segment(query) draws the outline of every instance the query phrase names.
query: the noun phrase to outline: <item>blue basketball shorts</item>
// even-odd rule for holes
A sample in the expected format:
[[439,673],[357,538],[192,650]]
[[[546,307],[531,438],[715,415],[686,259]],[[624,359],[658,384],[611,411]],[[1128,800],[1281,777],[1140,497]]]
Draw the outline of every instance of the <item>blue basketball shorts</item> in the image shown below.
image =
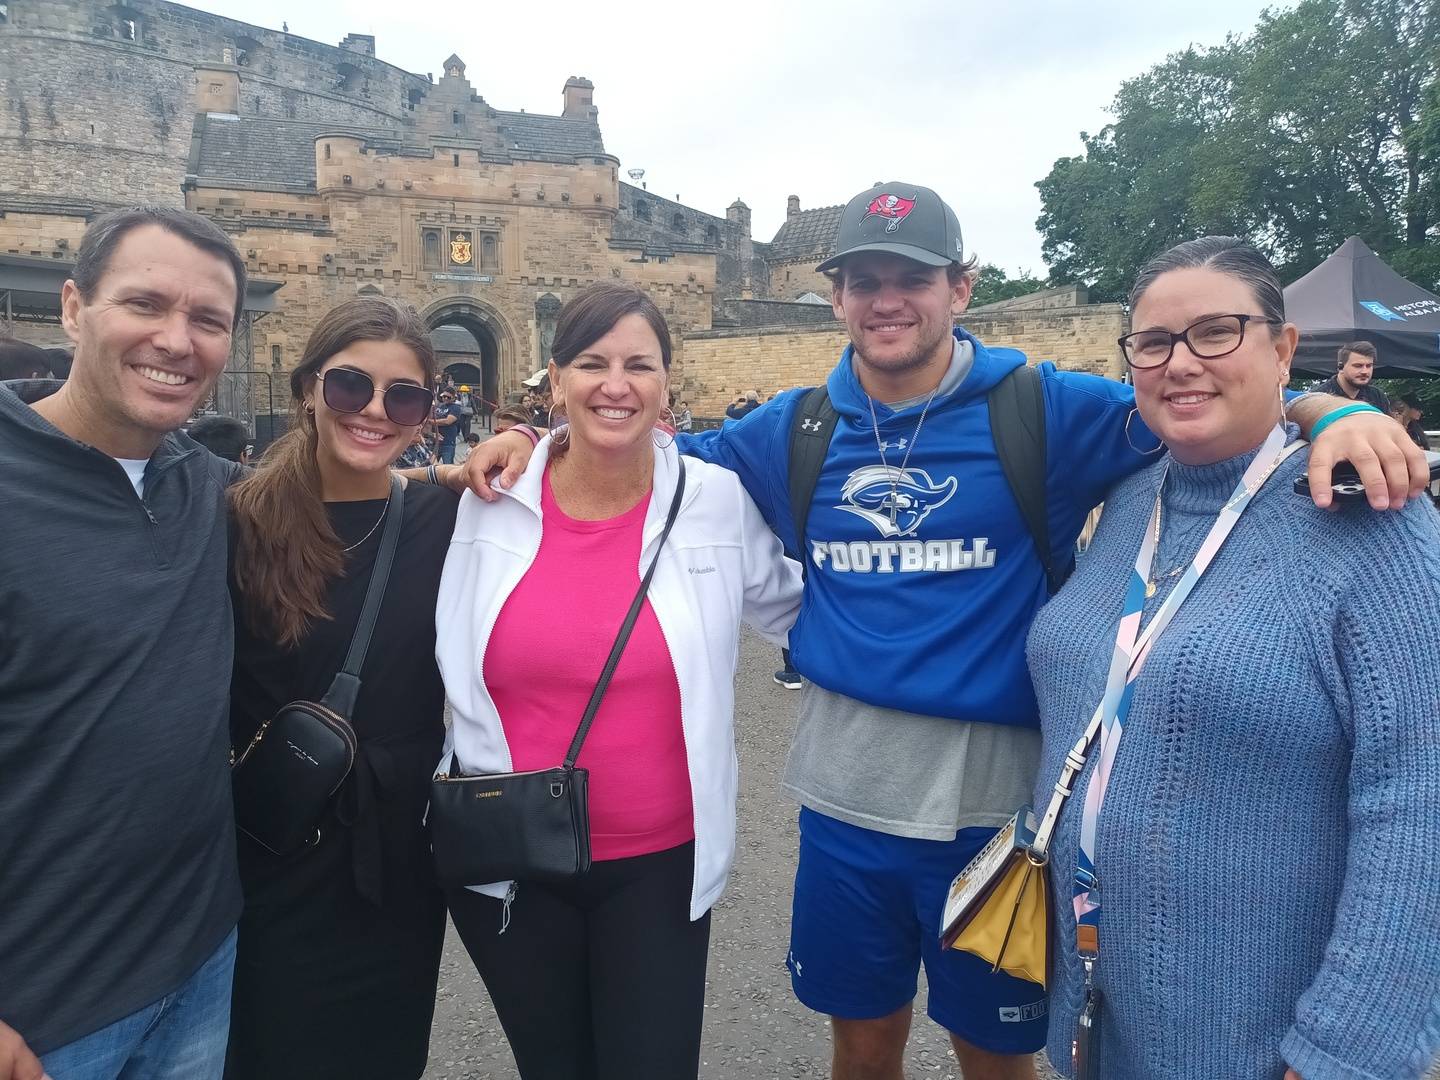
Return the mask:
[[939,934],[944,901],[954,876],[977,854],[997,830],[979,827],[961,830],[951,842],[899,837],[855,826],[802,807],[799,818],[800,848],[794,894],[790,950],[787,960],[795,996],[810,1009],[843,1019],[875,1019],[899,1010],[916,997],[919,966],[924,963],[929,989],[927,1013],[936,1023],[976,1047],[998,1054],[1034,1053],[1045,1045],[1047,1024],[1045,992],[1036,984],[992,971],[989,963],[967,952],[940,949]]

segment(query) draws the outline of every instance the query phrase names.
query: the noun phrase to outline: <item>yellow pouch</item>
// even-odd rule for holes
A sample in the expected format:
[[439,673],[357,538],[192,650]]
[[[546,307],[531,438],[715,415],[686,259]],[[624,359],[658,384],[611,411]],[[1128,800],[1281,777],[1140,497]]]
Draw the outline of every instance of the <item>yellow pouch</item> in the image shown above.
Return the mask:
[[1047,975],[1050,902],[1045,866],[1034,863],[1021,852],[1015,852],[999,881],[951,943],[951,947],[967,951],[991,963],[993,969],[1046,987]]

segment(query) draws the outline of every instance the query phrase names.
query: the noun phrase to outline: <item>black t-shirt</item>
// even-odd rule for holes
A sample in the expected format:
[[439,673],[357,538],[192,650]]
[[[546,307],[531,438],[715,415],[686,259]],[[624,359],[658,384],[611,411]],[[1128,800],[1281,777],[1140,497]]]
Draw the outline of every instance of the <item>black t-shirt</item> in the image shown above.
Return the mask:
[[457,422],[445,425],[437,425],[437,429],[442,444],[454,443],[460,431],[460,420],[464,417],[461,408],[457,405],[452,403],[436,405],[433,418],[437,421],[447,417],[454,417]]
[[[435,660],[435,610],[441,572],[454,525],[459,496],[445,488],[413,482],[406,489],[402,531],[391,574],[361,674],[362,685],[351,720],[359,746],[356,763],[339,796],[337,810],[353,825],[356,882],[368,882],[386,906],[405,905],[416,889],[432,879],[427,848],[420,823],[443,740],[443,687]],[[342,665],[363,603],[384,526],[376,528],[385,500],[326,504],[332,525],[344,544],[360,544],[347,555],[345,575],[331,583],[325,604],[333,618],[316,622],[298,648],[280,648],[267,631],[252,627],[238,594],[235,599],[235,664],[231,689],[231,734],[235,746],[245,746],[262,723],[290,700],[320,700]],[[304,885],[301,876],[242,837],[240,852],[247,904]]]
[[1348,393],[1340,384],[1338,374],[1315,387],[1317,391],[1347,398],[1372,405],[1388,414],[1390,407],[1388,396],[1378,387],[1371,383],[1360,386],[1355,394]]

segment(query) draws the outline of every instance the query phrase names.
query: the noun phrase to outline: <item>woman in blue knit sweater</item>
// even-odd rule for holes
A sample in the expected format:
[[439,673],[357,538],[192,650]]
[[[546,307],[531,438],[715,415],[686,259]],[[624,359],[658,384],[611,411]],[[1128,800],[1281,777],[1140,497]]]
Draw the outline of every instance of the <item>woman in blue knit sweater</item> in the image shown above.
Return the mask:
[[[1094,927],[1092,981],[1099,998],[1099,1075],[1108,1080],[1385,1080],[1420,1077],[1440,1050],[1440,519],[1425,499],[1388,515],[1357,506],[1327,514],[1291,490],[1307,466],[1305,450],[1282,456],[1295,432],[1276,429],[1298,330],[1284,321],[1281,285],[1260,253],[1234,239],[1210,237],[1177,246],[1146,267],[1131,296],[1134,332],[1125,343],[1141,416],[1169,453],[1113,491],[1092,546],[1069,584],[1037,617],[1027,643],[1046,738],[1035,803],[1045,805],[1067,754],[1102,699],[1118,635],[1128,649],[1173,593],[1195,587],[1148,650],[1118,724],[1105,729],[1113,754],[1105,784],[1098,741],[1061,817],[1051,852],[1056,931],[1049,1056],[1067,1074],[1087,986],[1076,921]],[[1191,566],[1215,551],[1216,523],[1231,518],[1244,511],[1197,582]]]

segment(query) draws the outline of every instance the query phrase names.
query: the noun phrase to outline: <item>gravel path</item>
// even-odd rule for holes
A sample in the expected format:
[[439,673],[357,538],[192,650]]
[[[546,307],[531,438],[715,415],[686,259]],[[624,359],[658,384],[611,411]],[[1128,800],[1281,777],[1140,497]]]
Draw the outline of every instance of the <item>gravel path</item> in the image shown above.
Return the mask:
[[[737,681],[737,719],[742,782],[736,867],[713,919],[701,1075],[704,1080],[765,1080],[769,1078],[829,1078],[829,1041],[826,1021],[801,1006],[791,994],[785,960],[796,844],[795,807],[778,796],[778,784],[793,727],[796,693],[782,689],[771,680],[778,663],[778,651],[747,631]],[[515,1080],[516,1069],[483,986],[452,929],[447,938],[426,1080]],[[937,1080],[962,1080],[943,1031],[918,1014],[909,1041],[907,1076]]]

